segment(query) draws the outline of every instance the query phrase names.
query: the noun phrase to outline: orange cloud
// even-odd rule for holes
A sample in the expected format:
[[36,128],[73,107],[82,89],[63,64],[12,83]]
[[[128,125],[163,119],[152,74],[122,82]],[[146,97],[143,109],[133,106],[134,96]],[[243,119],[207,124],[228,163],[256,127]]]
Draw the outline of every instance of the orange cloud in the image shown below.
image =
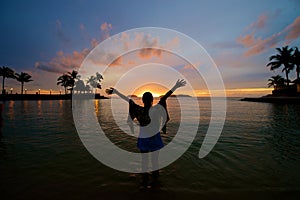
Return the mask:
[[185,69],[196,69],[192,66],[194,65],[186,65],[182,68]]
[[138,51],[140,52],[138,53],[139,57],[143,59],[147,59],[151,58],[155,56],[157,57],[161,57],[161,53],[162,51],[161,49],[151,48],[144,48]]
[[111,30],[112,28],[112,24],[110,24],[106,22],[102,24],[101,23],[100,29],[103,31]]
[[111,67],[118,66],[122,66],[122,56],[120,56],[116,58],[109,66]]

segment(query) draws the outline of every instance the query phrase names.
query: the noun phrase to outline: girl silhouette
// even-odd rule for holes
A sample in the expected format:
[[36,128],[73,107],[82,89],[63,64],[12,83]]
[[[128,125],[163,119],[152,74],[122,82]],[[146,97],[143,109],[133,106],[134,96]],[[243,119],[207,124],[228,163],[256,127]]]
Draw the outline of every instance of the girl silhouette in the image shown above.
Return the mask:
[[133,122],[132,120],[136,119],[139,123],[140,128],[137,146],[142,154],[142,172],[144,172],[142,178],[142,187],[148,187],[149,175],[147,172],[149,172],[148,165],[148,153],[152,152],[151,153],[152,168],[157,170],[152,172],[152,186],[158,183],[157,182],[159,174],[158,165],[158,157],[159,151],[164,145],[161,137],[160,132],[166,133],[166,127],[165,123],[169,120],[169,116],[167,112],[166,99],[177,89],[186,85],[186,81],[182,79],[177,81],[173,87],[164,95],[160,99],[157,105],[153,106],[153,95],[149,92],[145,92],[142,97],[142,99],[144,106],[137,105],[134,101],[123,94],[114,88],[106,89],[106,94],[116,94],[124,100],[129,103],[129,116],[128,123],[133,133]]

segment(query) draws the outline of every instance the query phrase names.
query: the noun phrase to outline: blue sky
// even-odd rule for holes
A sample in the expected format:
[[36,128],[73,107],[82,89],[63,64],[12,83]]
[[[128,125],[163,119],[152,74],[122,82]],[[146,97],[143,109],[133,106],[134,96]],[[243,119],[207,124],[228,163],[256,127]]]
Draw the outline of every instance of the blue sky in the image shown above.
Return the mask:
[[[60,74],[70,70],[72,66],[64,68],[67,64],[71,65],[80,63],[88,51],[101,41],[110,36],[132,28],[147,27],[162,27],[176,30],[189,36],[201,44],[213,58],[222,73],[226,88],[233,91],[248,88],[266,88],[267,79],[275,73],[268,70],[265,66],[268,61],[268,57],[276,53],[274,48],[286,45],[300,47],[300,2],[296,0],[250,1],[216,1],[212,0],[204,1],[194,1],[190,0],[184,1],[169,0],[163,1],[114,1],[78,0],[70,1],[66,0],[60,1],[12,1],[0,1],[0,22],[1,28],[0,47],[0,66],[9,66],[17,72],[25,71],[32,74],[34,81],[27,84],[28,90],[34,91],[39,88],[43,90],[56,90],[60,89],[56,84],[56,79]],[[9,79],[6,83],[7,88],[19,88],[15,81]],[[280,70],[276,72],[280,74]]]

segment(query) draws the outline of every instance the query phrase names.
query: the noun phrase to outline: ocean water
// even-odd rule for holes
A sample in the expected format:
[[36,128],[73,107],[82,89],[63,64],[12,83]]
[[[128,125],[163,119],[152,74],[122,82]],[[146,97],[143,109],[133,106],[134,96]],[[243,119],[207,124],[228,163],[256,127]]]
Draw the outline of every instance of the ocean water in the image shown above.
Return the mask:
[[[178,160],[161,170],[160,187],[143,191],[139,189],[140,174],[122,172],[112,169],[104,165],[92,156],[84,147],[77,133],[72,116],[72,102],[68,100],[40,101],[4,101],[3,124],[0,142],[0,199],[142,199],[177,199],[188,198],[230,199],[253,198],[286,199],[295,198],[299,195],[300,187],[300,105],[275,104],[239,101],[239,98],[228,98],[227,103],[227,111],[225,124],[218,142],[208,156],[202,159],[198,159],[198,153],[209,124],[211,113],[209,98],[199,98],[200,115],[198,132],[191,146]],[[132,151],[137,151],[135,138],[124,133],[121,129],[126,129],[127,109],[126,103],[117,104],[118,114],[113,117],[111,111],[110,100],[93,100],[95,105],[95,112],[101,126],[106,134],[114,143],[122,148]],[[178,129],[180,122],[180,107],[176,98],[168,98],[168,107],[171,119],[168,124],[167,135],[162,136],[165,144],[171,141]],[[197,109],[197,105],[189,104],[189,98],[185,98],[190,113]],[[139,99],[135,99],[137,103],[141,103]],[[116,121],[121,121],[117,126]]]

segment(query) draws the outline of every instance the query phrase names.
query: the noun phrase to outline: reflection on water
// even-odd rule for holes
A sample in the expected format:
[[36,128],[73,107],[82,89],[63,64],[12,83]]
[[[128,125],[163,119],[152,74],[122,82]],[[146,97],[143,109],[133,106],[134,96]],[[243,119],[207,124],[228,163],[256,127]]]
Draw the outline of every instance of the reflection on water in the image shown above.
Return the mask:
[[300,138],[299,139],[300,133],[299,125],[300,123],[300,110],[299,106],[291,105],[272,105],[272,107],[270,110],[272,118],[270,120],[269,126],[270,136],[269,141],[271,146],[274,150],[274,156],[279,162],[283,162],[287,159],[293,159],[300,160],[300,154],[299,150]]
[[[228,102],[228,109],[226,121],[221,137],[212,152],[202,160],[198,159],[198,152],[210,120],[210,100],[200,98],[199,102],[201,118],[198,133],[192,145],[184,155],[174,163],[161,170],[161,177],[162,187],[160,192],[172,193],[176,194],[182,192],[186,194],[195,193],[239,191],[300,191],[300,105],[283,105],[249,102],[242,102],[232,98]],[[91,156],[83,146],[78,136],[73,122],[71,101],[57,101],[12,101],[4,102],[3,118],[4,118],[3,136],[0,142],[0,193],[5,197],[15,197],[28,199],[37,198],[55,198],[62,195],[71,198],[78,198],[84,192],[89,198],[97,198],[102,194],[108,194],[126,191],[133,196],[138,192],[139,176],[116,171],[103,165]],[[110,109],[110,100],[95,100],[95,112],[107,136],[117,145],[125,149],[136,151],[136,138],[126,134],[122,130],[128,128],[126,123],[128,111],[127,104],[119,104],[118,112],[114,113]],[[175,98],[169,98],[168,107],[171,119],[168,125],[168,134],[162,136],[165,143],[170,142],[178,129],[180,118],[180,108]],[[187,104],[190,112],[197,108]],[[121,130],[117,124],[121,126]]]

